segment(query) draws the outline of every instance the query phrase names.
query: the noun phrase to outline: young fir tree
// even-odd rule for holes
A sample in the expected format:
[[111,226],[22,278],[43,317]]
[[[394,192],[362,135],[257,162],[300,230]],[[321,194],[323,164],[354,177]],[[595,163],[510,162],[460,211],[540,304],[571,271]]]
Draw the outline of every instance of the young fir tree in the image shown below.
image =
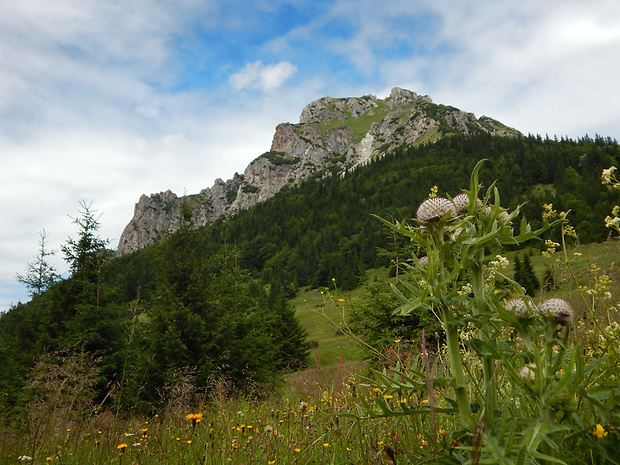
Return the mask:
[[48,236],[44,228],[40,231],[39,252],[34,262],[28,263],[25,275],[17,274],[16,277],[17,281],[25,285],[30,296],[40,295],[44,292],[55,282],[60,278],[56,268],[48,261],[48,257],[54,255],[55,251],[48,251],[46,247],[46,240]]
[[522,274],[524,282],[524,286],[527,292],[530,296],[534,296],[540,289],[540,283],[537,277],[534,269],[531,262],[528,254],[527,253],[523,255],[522,270]]

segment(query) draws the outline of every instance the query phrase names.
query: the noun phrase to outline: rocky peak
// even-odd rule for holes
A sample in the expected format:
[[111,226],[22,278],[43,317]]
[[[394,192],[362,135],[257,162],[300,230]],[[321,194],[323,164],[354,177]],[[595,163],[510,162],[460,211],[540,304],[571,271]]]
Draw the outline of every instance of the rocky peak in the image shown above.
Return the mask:
[[476,118],[473,114],[448,106],[434,104],[430,98],[405,89],[394,88],[385,100],[372,95],[355,98],[340,98],[324,97],[309,104],[302,110],[299,124],[283,123],[276,127],[270,151],[259,156],[249,164],[242,175],[235,173],[232,179],[225,181],[218,179],[211,188],[204,189],[198,194],[180,197],[169,191],[141,197],[135,207],[134,216],[121,235],[117,255],[129,253],[154,243],[166,233],[178,229],[183,205],[190,205],[194,226],[199,227],[253,206],[274,196],[283,187],[308,179],[340,174],[363,165],[399,146],[431,143],[447,135],[486,133],[498,136],[519,136],[519,132],[487,117]]

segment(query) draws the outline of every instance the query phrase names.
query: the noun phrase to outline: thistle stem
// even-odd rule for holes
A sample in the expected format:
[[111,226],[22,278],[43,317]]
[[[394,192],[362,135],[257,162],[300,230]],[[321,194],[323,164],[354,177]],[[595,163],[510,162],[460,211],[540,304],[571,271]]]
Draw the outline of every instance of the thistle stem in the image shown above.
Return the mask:
[[463,365],[460,352],[458,333],[457,329],[454,323],[454,318],[449,307],[445,306],[442,313],[444,330],[446,335],[446,344],[448,352],[451,371],[455,381],[454,389],[460,416],[464,422],[471,424],[472,422],[471,410]]

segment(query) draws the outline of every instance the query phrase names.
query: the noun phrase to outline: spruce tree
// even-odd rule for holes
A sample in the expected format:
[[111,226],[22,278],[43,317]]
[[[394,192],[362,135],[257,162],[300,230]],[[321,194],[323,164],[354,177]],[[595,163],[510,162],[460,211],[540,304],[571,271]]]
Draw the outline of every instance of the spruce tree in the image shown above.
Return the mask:
[[528,254],[524,254],[522,266],[522,277],[526,291],[530,296],[534,296],[540,289],[540,283],[537,277],[534,269],[532,265]]
[[30,296],[40,295],[44,292],[55,282],[60,278],[55,266],[49,263],[48,257],[54,255],[55,251],[48,251],[46,247],[46,240],[48,236],[44,228],[40,231],[39,252],[34,262],[28,263],[25,275],[17,274],[16,277],[17,281],[25,285]]

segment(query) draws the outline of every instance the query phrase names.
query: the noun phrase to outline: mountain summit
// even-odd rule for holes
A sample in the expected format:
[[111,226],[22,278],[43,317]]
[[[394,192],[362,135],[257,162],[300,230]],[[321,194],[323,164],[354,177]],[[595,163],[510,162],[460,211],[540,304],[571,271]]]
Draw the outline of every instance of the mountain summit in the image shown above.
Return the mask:
[[302,110],[299,124],[283,123],[276,127],[271,149],[251,162],[242,175],[236,174],[228,181],[217,179],[212,187],[203,190],[197,194],[179,197],[170,190],[148,196],[142,195],[135,207],[134,216],[121,235],[117,252],[118,256],[133,252],[155,243],[164,233],[176,230],[180,224],[183,205],[190,207],[193,222],[198,227],[249,208],[272,197],[285,186],[294,184],[309,178],[319,178],[352,170],[399,146],[431,143],[451,134],[470,135],[484,133],[500,136],[520,136],[519,132],[485,116],[479,118],[453,107],[434,104],[430,98],[401,88],[393,88],[388,98],[380,99],[372,95],[350,98],[338,98],[324,97],[309,104]]

